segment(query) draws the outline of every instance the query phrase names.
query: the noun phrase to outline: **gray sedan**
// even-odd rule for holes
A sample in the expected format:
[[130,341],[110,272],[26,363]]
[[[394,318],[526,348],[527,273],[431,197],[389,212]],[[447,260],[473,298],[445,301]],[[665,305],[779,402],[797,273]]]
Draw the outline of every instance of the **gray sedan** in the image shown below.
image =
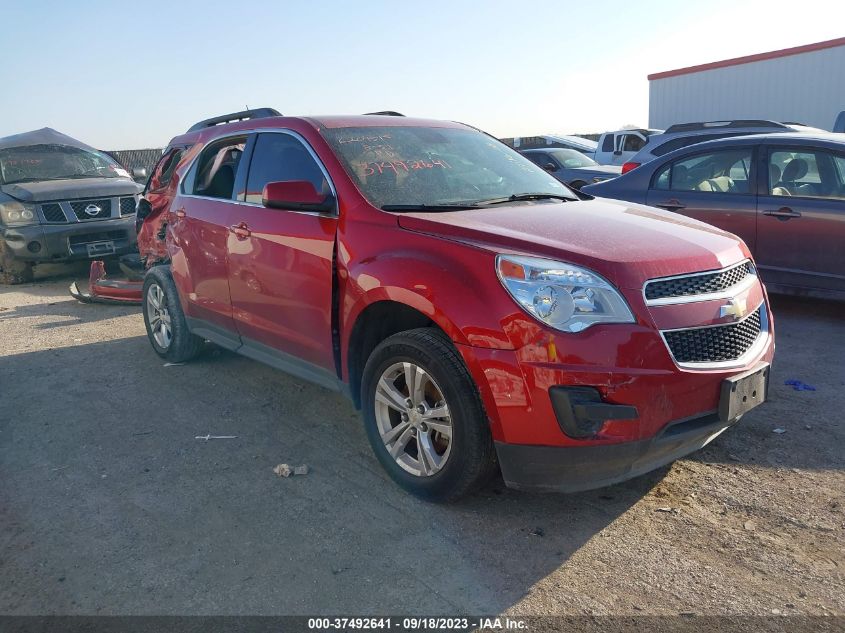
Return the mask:
[[601,165],[578,151],[564,148],[551,148],[549,149],[538,149],[524,150],[520,152],[527,158],[550,173],[563,183],[575,189],[579,189],[583,186],[608,180],[621,175],[621,166]]

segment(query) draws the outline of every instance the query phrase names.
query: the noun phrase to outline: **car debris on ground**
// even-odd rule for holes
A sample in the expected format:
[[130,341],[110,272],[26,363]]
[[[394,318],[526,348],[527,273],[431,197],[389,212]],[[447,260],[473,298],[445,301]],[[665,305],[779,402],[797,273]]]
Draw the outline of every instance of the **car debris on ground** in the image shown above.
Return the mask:
[[295,475],[293,476],[307,475],[309,472],[309,468],[307,465],[291,466],[285,463],[281,463],[273,468],[273,472],[280,477],[286,478]]

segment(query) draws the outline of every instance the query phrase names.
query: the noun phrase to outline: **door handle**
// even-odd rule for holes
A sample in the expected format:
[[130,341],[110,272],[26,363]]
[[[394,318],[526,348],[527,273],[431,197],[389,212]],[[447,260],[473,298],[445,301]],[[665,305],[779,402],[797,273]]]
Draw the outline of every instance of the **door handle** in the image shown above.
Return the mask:
[[781,221],[787,221],[792,218],[796,218],[801,217],[802,213],[795,211],[788,207],[783,207],[776,210],[764,210],[763,213],[764,215],[774,217]]
[[656,204],[657,207],[670,211],[675,211],[687,208],[686,206],[676,199],[673,198],[661,204]]
[[186,217],[186,213],[184,208],[180,208],[175,211],[175,213],[176,217],[180,219],[184,218]]
[[235,234],[238,239],[245,239],[251,235],[251,232],[245,222],[238,223],[240,224],[230,226],[230,230]]

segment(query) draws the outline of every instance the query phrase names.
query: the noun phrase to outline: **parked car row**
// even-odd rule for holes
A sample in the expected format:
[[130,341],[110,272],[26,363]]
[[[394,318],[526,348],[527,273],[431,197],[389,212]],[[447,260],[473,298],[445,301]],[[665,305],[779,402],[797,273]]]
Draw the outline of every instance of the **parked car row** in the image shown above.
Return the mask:
[[[815,294],[839,292],[845,266],[840,253],[845,199],[845,148],[840,136],[801,132],[733,136],[680,147],[610,180],[622,167],[601,167],[571,147],[514,149],[467,125],[384,114],[330,117],[285,117],[268,108],[205,119],[168,143],[139,200],[136,185],[108,158],[54,137],[50,155],[85,152],[52,184],[88,180],[109,204],[92,204],[88,191],[51,191],[44,143],[0,145],[4,253],[41,239],[52,254],[82,234],[86,258],[118,252],[115,240],[88,234],[95,222],[134,221],[139,251],[136,279],[108,284],[116,298],[137,292],[151,347],[164,360],[184,363],[199,354],[206,340],[347,395],[362,410],[365,429],[377,459],[398,485],[426,499],[451,500],[478,488],[497,466],[509,487],[576,492],[637,476],[705,445],[765,399],[774,345],[774,323],[761,275],[773,288]],[[624,134],[658,138],[656,130],[627,130]],[[137,211],[118,218],[126,197]]]

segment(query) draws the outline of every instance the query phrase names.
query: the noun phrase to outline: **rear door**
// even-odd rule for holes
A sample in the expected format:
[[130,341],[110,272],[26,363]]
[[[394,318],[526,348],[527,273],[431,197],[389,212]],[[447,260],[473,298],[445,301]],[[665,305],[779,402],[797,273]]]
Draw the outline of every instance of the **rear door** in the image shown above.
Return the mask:
[[337,212],[323,213],[267,208],[262,205],[262,190],[268,182],[300,180],[310,181],[319,192],[333,193],[327,172],[305,141],[293,132],[279,130],[258,133],[252,140],[246,186],[232,223],[242,229],[228,234],[229,283],[236,325],[244,344],[244,352],[276,365],[302,361],[306,365],[290,369],[296,373],[309,373],[308,365],[334,372],[334,356],[332,340],[333,257],[337,223]]
[[756,258],[764,279],[772,283],[820,289],[845,291],[845,152],[820,148],[772,145],[766,148],[765,159],[768,176],[759,196],[758,243]]
[[233,136],[210,143],[201,153],[187,174],[180,193],[173,201],[169,222],[169,229],[172,236],[171,257],[171,270],[188,317],[196,322],[191,323],[192,329],[211,329],[221,336],[234,337],[233,347],[237,346],[228,279],[227,254],[227,243],[237,208],[234,197],[235,183],[245,167],[241,160],[246,140],[246,136]]
[[756,236],[756,214],[757,206],[754,182],[756,177],[753,157],[756,150],[750,144],[680,157],[657,167],[651,180],[646,204],[689,216],[735,234],[744,240],[751,251],[755,252]]

